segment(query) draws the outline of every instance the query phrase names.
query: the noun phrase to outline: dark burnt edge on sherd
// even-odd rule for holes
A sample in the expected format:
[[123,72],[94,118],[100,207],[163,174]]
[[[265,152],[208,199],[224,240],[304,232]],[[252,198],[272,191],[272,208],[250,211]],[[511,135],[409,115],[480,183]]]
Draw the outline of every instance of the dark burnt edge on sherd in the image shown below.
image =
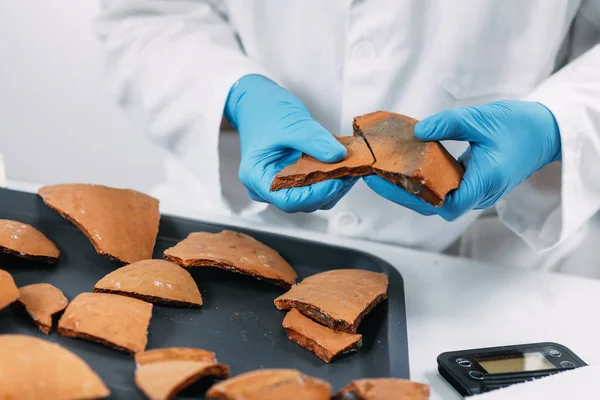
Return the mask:
[[201,304],[192,303],[183,301],[166,299],[158,296],[146,295],[133,292],[100,288],[94,288],[93,291],[95,293],[103,293],[119,295],[133,298],[156,304],[161,304],[178,307],[191,308],[199,308],[203,305]]
[[115,344],[107,340],[83,333],[80,333],[74,330],[67,328],[62,327],[58,326],[58,333],[63,336],[78,339],[85,340],[101,344],[112,349],[128,353],[133,355],[137,352],[126,348]]
[[347,177],[360,177],[370,175],[374,172],[371,167],[366,167],[362,166],[353,168],[343,167],[327,172],[321,171],[313,171],[307,174],[300,174],[283,176],[276,175],[271,185],[270,190],[273,191],[297,187],[301,187],[328,180],[337,179]]
[[24,253],[10,249],[0,245],[0,252],[23,259],[29,260],[31,261],[42,262],[50,264],[55,264],[58,262],[59,258],[35,255]]

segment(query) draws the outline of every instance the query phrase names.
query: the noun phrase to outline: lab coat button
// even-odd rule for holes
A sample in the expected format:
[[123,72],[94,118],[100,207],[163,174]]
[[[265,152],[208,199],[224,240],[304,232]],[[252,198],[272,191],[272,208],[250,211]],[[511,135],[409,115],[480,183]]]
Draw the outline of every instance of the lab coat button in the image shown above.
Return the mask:
[[334,221],[337,227],[342,228],[350,228],[355,227],[360,224],[360,219],[358,215],[352,212],[346,211],[338,213],[335,217]]
[[376,51],[375,46],[371,43],[367,41],[361,41],[354,46],[353,53],[354,57],[359,60],[364,62],[368,62],[374,59],[376,55]]

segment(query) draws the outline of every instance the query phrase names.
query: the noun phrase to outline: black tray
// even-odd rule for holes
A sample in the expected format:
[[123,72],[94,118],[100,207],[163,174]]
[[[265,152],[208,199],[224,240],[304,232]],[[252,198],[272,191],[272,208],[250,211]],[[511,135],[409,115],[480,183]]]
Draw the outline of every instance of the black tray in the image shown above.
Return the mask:
[[[214,351],[220,361],[230,365],[233,375],[260,368],[295,368],[307,374],[330,381],[335,391],[354,379],[369,377],[392,377],[409,378],[407,335],[403,282],[399,272],[384,261],[365,253],[263,232],[233,228],[249,234],[277,250],[297,271],[300,279],[325,270],[340,268],[359,268],[385,273],[389,278],[389,298],[366,316],[359,328],[363,336],[363,347],[358,353],[327,364],[308,351],[287,339],[281,324],[285,314],[274,307],[273,299],[284,292],[281,288],[248,277],[214,268],[194,268],[190,270],[202,293],[204,304],[199,310],[155,305],[150,325],[147,349],[166,347],[195,347]],[[33,194],[0,189],[0,219],[12,219],[33,225],[49,237],[62,250],[59,262],[56,266],[19,259],[6,255],[0,255],[0,268],[10,271],[18,286],[47,281],[60,288],[70,301],[80,292],[90,292],[98,280],[119,266],[108,259],[97,254],[89,240],[73,225],[45,206],[39,197]],[[14,305],[0,311],[0,333],[22,333],[48,339],[64,346],[85,359],[110,388],[114,399],[144,398],[134,385],[134,362],[130,355],[90,342],[63,337],[57,334],[55,325],[50,336],[42,335],[19,307]],[[154,254],[154,258],[162,258],[162,252],[195,231],[217,232],[227,227],[163,215]],[[202,382],[182,392],[180,398],[198,398],[209,383]]]

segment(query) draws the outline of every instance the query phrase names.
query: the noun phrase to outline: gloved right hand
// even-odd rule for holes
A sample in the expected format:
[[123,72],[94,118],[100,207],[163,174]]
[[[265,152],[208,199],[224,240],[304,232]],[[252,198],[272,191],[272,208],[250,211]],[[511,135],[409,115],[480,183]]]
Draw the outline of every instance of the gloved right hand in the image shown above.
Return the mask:
[[225,107],[225,117],[239,132],[241,144],[241,162],[239,172],[239,178],[246,187],[249,195],[253,200],[272,204],[285,212],[311,212],[320,209],[330,209],[339,201],[356,182],[358,178],[345,178],[320,182],[310,186],[270,191],[270,187],[275,175],[288,165],[293,164],[303,152],[323,162],[338,162],[346,157],[346,149],[333,136],[311,117],[302,101],[272,81],[260,75],[245,75],[230,90]]

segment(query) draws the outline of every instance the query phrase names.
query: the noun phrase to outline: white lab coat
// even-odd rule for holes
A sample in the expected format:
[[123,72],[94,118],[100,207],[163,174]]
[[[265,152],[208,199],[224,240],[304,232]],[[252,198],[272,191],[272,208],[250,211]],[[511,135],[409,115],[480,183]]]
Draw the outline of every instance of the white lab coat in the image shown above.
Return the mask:
[[[120,102],[127,108],[153,140],[171,152],[164,184],[156,191],[167,211],[196,215],[208,212],[231,213],[233,200],[226,195],[235,178],[222,175],[239,156],[218,141],[223,108],[230,87],[243,75],[254,73],[265,74],[301,98],[315,119],[335,134],[351,135],[352,117],[376,110],[389,110],[421,119],[444,109],[502,99],[527,99],[541,102],[554,113],[561,131],[562,162],[548,167],[511,192],[497,207],[498,213],[475,221],[480,212],[472,212],[451,223],[436,216],[424,217],[375,195],[361,180],[332,211],[290,216],[251,200],[239,215],[263,223],[286,225],[440,251],[464,234],[460,247],[461,253],[479,259],[531,268],[584,270],[578,273],[600,276],[600,265],[594,258],[585,260],[585,266],[572,261],[586,252],[576,251],[587,241],[600,243],[600,225],[596,214],[600,205],[600,89],[600,0],[304,0],[293,1],[261,0],[104,0],[104,14],[95,27],[108,55],[109,71]],[[466,148],[465,143],[444,143],[456,157]],[[565,61],[568,67],[553,75],[554,71]]]

